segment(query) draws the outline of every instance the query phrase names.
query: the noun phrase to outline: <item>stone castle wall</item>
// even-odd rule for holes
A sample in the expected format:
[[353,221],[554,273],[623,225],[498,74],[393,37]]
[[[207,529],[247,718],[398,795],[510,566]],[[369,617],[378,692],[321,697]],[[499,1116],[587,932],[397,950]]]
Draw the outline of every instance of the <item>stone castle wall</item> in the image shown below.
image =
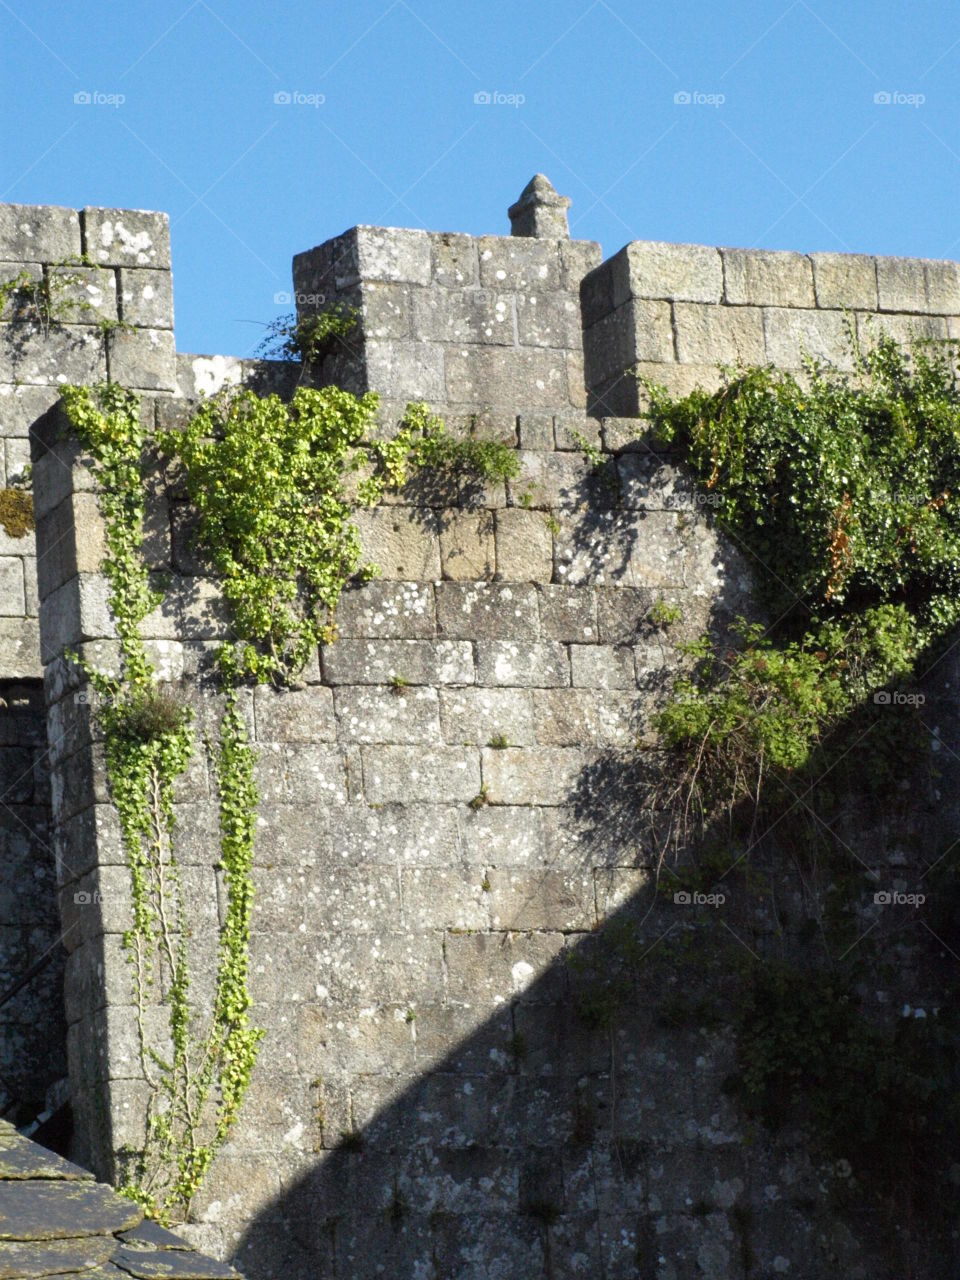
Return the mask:
[[[519,479],[454,493],[417,481],[360,520],[365,551],[383,576],[344,595],[336,642],[319,652],[296,691],[249,690],[241,705],[261,757],[253,952],[254,1021],[268,1032],[246,1111],[195,1207],[194,1242],[258,1276],[565,1276],[723,1277],[753,1274],[854,1275],[870,1231],[852,1237],[819,1202],[818,1176],[802,1146],[759,1142],[745,1154],[742,1125],[720,1086],[732,1067],[732,1046],[696,1027],[677,1032],[658,1019],[655,992],[638,989],[634,1013],[600,1034],[582,1015],[582,956],[626,918],[643,924],[653,944],[670,919],[648,914],[653,848],[633,805],[637,771],[656,763],[650,717],[679,667],[678,644],[750,607],[750,566],[719,539],[683,473],[638,430],[636,366],[677,390],[715,378],[714,360],[773,360],[796,369],[803,347],[841,361],[844,308],[865,331],[868,312],[893,332],[952,333],[960,307],[955,265],[634,243],[603,264],[597,246],[568,240],[554,221],[545,236],[479,237],[360,227],[294,259],[294,285],[301,316],[340,301],[358,309],[358,328],[309,376],[383,394],[382,430],[389,431],[408,400],[427,400],[459,432],[476,431],[519,448]],[[48,386],[22,438],[32,431],[42,644],[60,912],[69,937],[64,996],[78,1157],[108,1176],[118,1149],[139,1139],[143,1099],[122,934],[129,922],[128,879],[91,706],[62,650],[73,646],[103,667],[117,660],[101,567],[102,531],[82,456],[65,437]],[[208,678],[212,652],[229,627],[216,583],[189,545],[191,515],[175,476],[150,462],[147,558],[168,591],[143,631],[159,672],[193,708],[200,727],[215,727],[218,701]],[[110,333],[104,359],[112,375],[144,390],[148,426],[182,422],[198,394],[231,380],[288,390],[283,370],[215,357],[179,357],[135,331],[141,363],[114,373]],[[177,801],[196,967],[209,981],[219,912],[215,787],[202,757],[186,775]],[[680,607],[683,621],[664,633],[647,619],[654,600]],[[603,450],[608,465],[599,477],[581,455],[580,435]]]

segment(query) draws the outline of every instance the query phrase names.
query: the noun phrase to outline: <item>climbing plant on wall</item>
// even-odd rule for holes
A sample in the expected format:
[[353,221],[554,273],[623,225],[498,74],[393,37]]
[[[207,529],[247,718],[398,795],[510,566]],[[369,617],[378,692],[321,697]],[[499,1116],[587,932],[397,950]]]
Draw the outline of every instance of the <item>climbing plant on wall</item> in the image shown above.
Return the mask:
[[[749,1112],[771,1123],[805,1123],[844,1177],[844,1195],[868,1187],[922,1212],[918,1176],[935,1177],[943,1195],[952,1195],[946,1173],[960,1137],[960,1028],[956,982],[948,974],[933,1009],[891,1014],[873,999],[878,987],[895,986],[904,942],[898,931],[888,947],[863,909],[865,864],[837,834],[854,814],[893,821],[934,793],[931,726],[923,722],[917,679],[943,656],[960,623],[960,396],[953,345],[918,345],[910,355],[886,338],[868,355],[855,350],[853,374],[809,365],[802,380],[771,368],[728,370],[721,390],[675,398],[648,382],[651,436],[673,449],[711,500],[717,523],[753,566],[765,621],[738,619],[726,635],[705,635],[682,648],[687,663],[657,721],[667,766],[652,790],[669,837],[661,847],[661,887],[667,896],[720,887],[754,902],[743,919],[773,918],[768,937],[745,946],[728,928],[673,939],[661,949],[687,984],[672,1009],[718,1025],[723,983],[730,984],[729,1026],[737,1033],[738,1068],[729,1085]],[[925,922],[932,938],[954,937],[957,868],[951,850],[929,849],[927,891],[939,894],[940,911]],[[809,915],[792,921],[795,883]],[[670,848],[687,853],[684,865],[670,864]],[[769,881],[756,864],[768,855]],[[867,880],[867,901],[881,884]],[[931,940],[916,929],[915,946]]]
[[[198,747],[189,710],[157,676],[141,635],[141,625],[163,598],[151,588],[142,549],[146,491],[142,470],[145,439],[139,398],[113,382],[92,388],[65,386],[62,399],[73,428],[91,456],[107,544],[103,566],[121,654],[119,673],[107,674],[74,655],[98,694],[109,781],[131,877],[132,923],[123,940],[131,971],[142,1071],[149,1090],[143,1149],[128,1154],[123,1190],[161,1221],[184,1216],[241,1109],[263,1033],[250,1025],[249,957],[257,796],[254,762],[237,696],[244,682],[286,684],[295,680],[318,643],[333,640],[336,603],[349,578],[374,574],[375,566],[364,566],[354,511],[374,505],[422,466],[445,472],[455,484],[465,473],[480,479],[516,474],[516,457],[503,445],[451,440],[425,405],[411,405],[395,436],[375,439],[376,395],[356,397],[335,388],[297,390],[290,402],[237,388],[203,402],[184,431],[161,433],[160,448],[181,465],[198,518],[197,538],[219,575],[236,639],[222,646],[218,663],[226,697],[217,744],[208,746],[219,791],[220,839],[218,863],[226,888],[211,1012],[204,1016],[193,989],[174,803],[176,788]],[[157,1005],[167,1010],[162,1033],[149,1015]]]

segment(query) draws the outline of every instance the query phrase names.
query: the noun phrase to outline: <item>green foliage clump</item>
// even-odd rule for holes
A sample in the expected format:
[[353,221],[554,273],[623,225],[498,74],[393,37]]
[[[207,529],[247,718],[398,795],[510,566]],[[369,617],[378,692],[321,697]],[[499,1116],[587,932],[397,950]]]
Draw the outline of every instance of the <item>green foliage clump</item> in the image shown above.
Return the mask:
[[317,313],[298,319],[294,312],[280,317],[269,325],[265,336],[257,348],[257,354],[266,359],[301,362],[305,365],[317,363],[336,343],[337,339],[344,339],[352,333],[357,323],[357,310],[341,304],[336,304]]
[[199,516],[198,538],[221,579],[239,641],[221,651],[221,663],[227,676],[283,683],[299,671],[317,645],[333,638],[335,609],[345,584],[359,571],[369,578],[377,568],[361,565],[362,551],[354,510],[377,505],[387,490],[400,488],[418,468],[429,468],[455,479],[465,474],[482,480],[515,473],[516,453],[498,443],[450,440],[442,423],[423,404],[411,404],[398,432],[390,439],[373,438],[379,398],[371,392],[359,398],[335,387],[316,389],[299,387],[288,404],[277,396],[232,389],[203,403],[185,430],[163,433],[160,446],[184,465],[189,496]]

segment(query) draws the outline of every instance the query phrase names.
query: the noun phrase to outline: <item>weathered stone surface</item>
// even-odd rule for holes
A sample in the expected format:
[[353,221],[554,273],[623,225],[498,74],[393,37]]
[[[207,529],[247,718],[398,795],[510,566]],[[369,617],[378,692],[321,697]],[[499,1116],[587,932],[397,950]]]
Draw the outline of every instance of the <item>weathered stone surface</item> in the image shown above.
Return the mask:
[[330,689],[317,687],[279,691],[261,685],[254,692],[255,734],[259,742],[328,742],[336,739],[336,726],[332,693]]
[[960,263],[912,258],[879,257],[876,261],[880,311],[960,315]]
[[369,583],[348,588],[341,596],[336,613],[337,634],[344,638],[386,638],[401,639],[424,638],[436,635],[436,616],[433,585],[414,582],[398,582],[375,579]]
[[386,803],[402,801],[433,801],[440,795],[451,801],[468,801],[479,793],[481,781],[479,755],[475,749],[447,747],[366,746],[362,750],[364,794],[369,803]]
[[74,210],[50,205],[39,206],[14,204],[2,204],[0,208],[0,260],[17,262],[56,262],[71,257],[80,257],[81,243],[79,214]]
[[928,338],[940,339],[948,336],[947,320],[942,316],[915,314],[877,314],[858,313],[856,321],[857,338],[863,351],[873,350],[882,334],[892,338],[896,343],[909,349],[916,341]]
[[125,323],[151,329],[173,328],[174,320],[172,274],[164,270],[122,268],[119,272],[121,315]]
[[544,585],[538,589],[541,635],[544,640],[585,643],[598,639],[597,624],[596,593],[589,587],[573,588],[562,585]]
[[483,748],[483,780],[488,789],[490,801],[495,804],[528,804],[551,805],[565,802],[583,766],[583,757],[578,748],[520,748],[501,749]]
[[[491,872],[490,908],[492,927],[507,930],[541,930],[566,932],[592,929],[596,919],[593,875],[550,871],[527,871],[513,870]],[[546,757],[577,756],[578,752],[556,750],[543,750]]]
[[674,361],[675,356],[671,309],[668,302],[637,299],[630,299],[584,332],[584,351],[587,385],[593,387],[610,378],[620,376],[642,361],[658,363]]
[[552,408],[569,402],[566,367],[563,352],[554,350],[475,347],[452,347],[445,350],[445,398],[454,403],[490,405],[514,410],[528,408]]
[[572,684],[576,687],[603,689],[631,689],[635,687],[634,661],[633,650],[629,645],[615,646],[604,644],[588,645],[570,645]]
[[389,684],[393,680],[414,685],[437,684],[473,684],[475,679],[472,647],[468,641],[442,640],[394,640],[370,641],[355,639],[342,639],[321,649],[321,660],[324,680],[330,684]]
[[107,335],[108,360],[112,379],[132,389],[175,391],[177,387],[174,338],[171,330],[142,328],[131,331],[115,330]]
[[613,306],[619,306],[630,297],[713,303],[720,302],[723,291],[723,274],[720,253],[716,248],[699,245],[641,241],[631,243],[610,262],[613,268]]
[[509,868],[513,867],[534,868],[548,865],[550,860],[543,836],[543,813],[538,807],[498,805],[485,805],[476,809],[462,809],[459,814],[460,853],[464,865]]
[[[516,337],[516,303],[513,295],[489,289],[465,290],[461,288],[450,290],[434,289],[416,291],[412,297],[413,331],[416,337],[424,340],[461,344],[468,343],[514,346]],[[544,345],[563,345],[559,343],[548,343]]]
[[486,288],[526,291],[539,290],[557,290],[560,286],[560,262],[558,245],[555,241],[508,237],[486,236],[478,240],[480,284]]
[[55,314],[74,324],[95,324],[100,320],[117,320],[118,310],[116,277],[113,272],[97,268],[82,266],[51,267],[49,274],[52,308]]
[[40,624],[44,650],[43,661],[48,661],[66,648],[87,640],[114,637],[115,629],[108,602],[107,581],[97,574],[85,574],[70,580],[47,597],[40,605]]
[[496,516],[496,562],[498,579],[513,582],[550,582],[553,572],[553,536],[544,513],[537,511],[528,511],[513,507],[498,512]]
[[496,563],[496,549],[493,514],[486,512],[448,512],[441,518],[439,535],[442,572],[445,579],[473,581],[493,576]]
[[430,236],[432,255],[433,280],[445,288],[462,288],[474,286],[479,283],[477,240],[471,236],[453,233],[437,233]]
[[409,507],[392,506],[359,511],[355,518],[360,534],[365,563],[374,563],[384,578],[403,580],[420,580],[439,579],[441,574],[440,543],[436,517],[431,511]]
[[170,248],[169,217],[164,213],[87,207],[82,212],[86,246],[89,256],[102,265],[170,269]]
[[505,738],[510,745],[527,745],[533,743],[533,736],[530,699],[526,692],[514,689],[462,688],[440,691],[440,719],[444,740],[451,744],[464,744],[489,745],[492,739]]
[[800,368],[805,355],[845,370],[853,368],[851,334],[854,319],[847,319],[840,311],[819,311],[810,313],[788,308],[766,308],[763,313],[767,360],[783,368]]
[[[396,282],[410,284],[429,284],[431,271],[431,237],[424,231],[407,229],[385,228],[362,225],[348,233],[354,244],[355,259],[350,265],[361,280]],[[341,266],[344,271],[348,269],[345,261]]]
[[458,851],[457,809],[445,800],[442,804],[433,803],[434,796],[429,803],[419,804],[405,802],[371,805],[351,805],[337,815],[337,838],[335,844],[335,859],[338,865],[351,865],[361,863],[395,865],[449,866],[456,862]]
[[552,450],[554,446],[554,438],[553,415],[548,413],[529,413],[521,416],[518,421],[519,429],[519,447],[525,450]]
[[438,344],[430,344],[420,341],[397,339],[382,339],[369,337],[364,343],[363,354],[366,386],[385,396],[397,399],[424,400],[435,403],[445,398],[444,368],[444,348]]
[[536,740],[539,746],[571,746],[628,747],[636,741],[638,734],[638,706],[636,693],[599,693],[592,689],[533,690],[533,705]]
[[692,520],[687,512],[649,511],[603,515],[593,512],[577,513],[564,522],[555,541],[556,575],[562,581],[570,585],[676,587],[683,586],[686,555],[684,543],[678,536],[677,519]]
[[581,344],[581,318],[578,300],[575,295],[542,293],[532,290],[517,295],[517,331],[521,345],[579,350]]
[[104,380],[106,370],[102,336],[94,327],[74,324],[59,326],[46,335],[36,328],[25,329],[22,325],[0,324],[0,382],[31,384],[95,383]]
[[603,497],[601,489],[592,475],[590,465],[582,456],[565,453],[549,453],[521,451],[519,455],[520,475],[509,482],[507,497],[508,505],[529,508],[568,508],[584,506],[594,499]]
[[745,307],[739,308],[688,303],[676,303],[673,310],[676,333],[677,358],[680,362],[707,364],[714,362],[750,365],[764,362],[763,312],[759,308]]
[[441,635],[457,640],[514,638],[535,639],[539,633],[539,617],[535,590],[530,584],[470,583],[440,583],[436,590],[438,626]]
[[867,255],[823,252],[809,254],[813,267],[817,307],[854,310],[863,309],[875,310],[878,306],[877,259]]
[[566,240],[560,242],[561,278],[561,286],[579,296],[580,283],[584,276],[599,266],[602,260],[602,248],[597,242],[578,240]]
[[421,743],[439,743],[441,739],[437,691],[428,687],[388,688],[366,686],[357,688],[339,687],[335,691],[336,721],[341,741],[353,742],[406,744]]
[[[566,941],[564,933],[531,933],[481,934],[464,935],[448,933],[444,941],[444,957],[447,976],[447,991],[450,999],[474,1002],[478,1000],[491,1006],[513,1000],[548,1000],[564,994],[555,962],[563,951]],[[545,984],[537,985],[537,977],[550,966],[554,966]]]
[[730,249],[724,248],[722,252],[724,271],[724,298],[727,303],[795,307],[814,307],[813,266],[809,258],[799,253],[780,251]]
[[569,662],[566,646],[553,642],[540,643],[525,641],[495,640],[481,640],[476,643],[477,667],[477,684],[486,686],[526,688],[563,686],[569,684]]

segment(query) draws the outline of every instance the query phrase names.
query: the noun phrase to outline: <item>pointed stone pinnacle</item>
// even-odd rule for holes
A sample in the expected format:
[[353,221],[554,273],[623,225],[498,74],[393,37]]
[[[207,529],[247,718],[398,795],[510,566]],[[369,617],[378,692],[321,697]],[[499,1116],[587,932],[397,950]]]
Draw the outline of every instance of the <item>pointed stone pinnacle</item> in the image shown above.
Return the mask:
[[523,189],[518,201],[507,210],[511,223],[511,234],[515,236],[570,239],[567,218],[567,211],[571,202],[569,198],[558,194],[546,176],[538,172]]

